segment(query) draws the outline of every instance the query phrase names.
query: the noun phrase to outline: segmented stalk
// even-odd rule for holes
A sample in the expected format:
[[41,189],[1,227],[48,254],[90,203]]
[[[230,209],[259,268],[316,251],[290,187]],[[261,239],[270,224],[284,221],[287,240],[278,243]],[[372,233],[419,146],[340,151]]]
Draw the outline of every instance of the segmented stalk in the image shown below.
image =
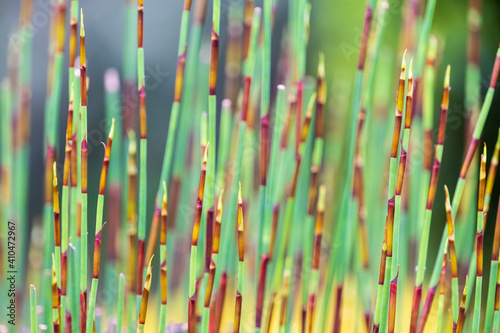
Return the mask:
[[[497,213],[493,243],[491,260],[490,273],[488,288],[487,305],[486,309],[485,318],[484,332],[491,332],[491,328],[493,324],[494,317],[494,313],[498,312],[498,304],[496,304],[497,291],[496,284],[498,273],[498,265],[500,242],[500,209]],[[487,214],[486,209],[486,199],[485,197],[484,209],[485,215]],[[493,162],[490,165],[490,174]],[[487,183],[488,185],[489,178],[488,178]],[[497,151],[495,146],[495,152]],[[488,174],[488,177],[492,175]],[[488,187],[486,184],[486,189]]]
[[[438,140],[435,151],[435,158],[428,190],[427,200],[425,208],[425,215],[424,228],[422,232],[419,247],[417,270],[415,284],[412,307],[411,328],[413,333],[417,324],[422,291],[422,287],[427,257],[427,253],[430,231],[430,226],[432,214],[432,210],[436,193],[442,158],[446,126],[446,122],[449,103],[450,81],[450,67],[448,66],[445,74],[443,96],[441,105],[440,122],[438,136]],[[425,301],[420,319],[416,328],[417,332],[422,332],[425,325],[425,319],[428,315],[432,303],[428,302],[430,294],[433,298],[437,290],[437,284],[429,287],[428,292],[428,297]]]
[[456,255],[455,240],[455,229],[449,192],[447,186],[444,186],[445,192],[445,204],[447,220],[447,224],[448,236],[447,240],[448,244],[448,250],[450,258],[451,273],[452,279],[452,291],[451,302],[452,304],[451,309],[453,321],[453,326],[455,330],[456,328],[459,312],[459,297],[458,290],[459,288],[457,259]]
[[[489,87],[486,95],[476,124],[472,136],[468,149],[461,168],[460,175],[455,188],[455,191],[452,202],[452,213],[455,219],[462,195],[465,183],[465,178],[467,174],[473,157],[477,148],[491,104],[494,93],[500,67],[500,47],[497,52]],[[440,260],[437,260],[434,265],[429,286],[429,290],[436,290],[436,287],[439,281],[440,269]],[[443,232],[438,253],[442,253],[445,245],[447,233],[444,229]],[[427,304],[432,304],[434,293],[428,293],[426,301]],[[421,321],[425,322],[428,317],[422,317]]]
[[142,294],[140,308],[138,323],[137,328],[137,333],[143,333],[146,320],[148,305],[149,296],[151,285],[151,279],[152,269],[151,264],[153,257],[151,257],[147,267],[147,271]]
[[93,328],[95,307],[99,278],[100,266],[101,250],[103,209],[104,201],[104,194],[108,175],[110,158],[114,131],[114,118],[112,122],[105,151],[101,173],[97,206],[97,211],[95,229],[94,251],[93,264],[93,272],[90,297],[89,298],[89,302],[86,327],[86,333],[91,333]]
[[243,209],[243,203],[241,193],[241,183],[239,183],[238,206],[238,215],[237,221],[238,237],[238,250],[239,258],[237,280],[237,285],[235,302],[234,323],[234,327],[233,331],[236,333],[240,332],[240,327],[243,299],[243,288],[244,266],[244,252],[245,248],[244,243],[244,232]]
[[478,200],[477,217],[476,242],[477,263],[476,266],[476,286],[474,306],[474,311],[472,327],[474,332],[479,332],[480,325],[481,307],[482,282],[483,262],[483,244],[484,222],[485,216],[483,211],[484,205],[484,198],[486,178],[486,145],[485,143],[481,158],[481,162],[479,180]]

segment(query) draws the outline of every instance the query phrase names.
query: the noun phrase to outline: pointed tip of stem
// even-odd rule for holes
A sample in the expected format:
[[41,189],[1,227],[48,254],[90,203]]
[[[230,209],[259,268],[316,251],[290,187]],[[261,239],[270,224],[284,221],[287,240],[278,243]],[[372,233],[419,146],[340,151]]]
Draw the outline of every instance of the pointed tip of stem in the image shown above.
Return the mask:
[[58,185],[57,176],[57,172],[56,163],[54,160],[53,167],[53,186],[57,186]]
[[207,142],[204,153],[203,158],[203,163],[205,164],[207,163],[208,155],[208,150],[210,142]]
[[450,73],[451,69],[450,65],[447,65],[446,71],[445,74],[444,87],[445,89],[449,89],[450,87]]
[[163,182],[163,187],[164,191],[163,196],[163,203],[165,203],[166,205],[168,197],[167,192],[166,182],[164,180]]
[[111,139],[112,140],[114,135],[115,121],[114,117],[113,119],[112,117],[112,121],[111,128],[109,134],[109,139]]
[[81,24],[80,31],[80,35],[81,37],[85,37],[84,20],[83,12],[83,8],[80,9]]

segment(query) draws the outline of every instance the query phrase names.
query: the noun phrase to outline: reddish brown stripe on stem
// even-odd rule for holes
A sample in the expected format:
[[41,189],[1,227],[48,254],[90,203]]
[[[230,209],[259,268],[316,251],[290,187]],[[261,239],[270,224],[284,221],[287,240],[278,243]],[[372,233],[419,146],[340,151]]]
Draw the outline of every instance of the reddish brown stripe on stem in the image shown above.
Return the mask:
[[[45,202],[48,204],[52,204],[53,200],[53,193],[52,195],[53,189],[52,184],[53,182],[52,177],[53,179],[53,173],[52,166],[54,162],[55,156],[54,149],[51,145],[47,144],[46,154],[45,173]],[[7,180],[6,176],[3,178],[6,182]],[[4,197],[7,197],[8,194],[4,194]],[[6,174],[2,174],[3,177]],[[2,171],[5,172],[5,169]],[[4,188],[7,189],[7,186]]]
[[432,130],[425,130],[424,133],[424,141],[423,166],[424,170],[429,171],[429,173],[432,167],[432,149],[433,145],[432,138]]
[[392,198],[388,200],[388,211],[386,220],[387,234],[387,257],[392,257],[393,245],[393,226],[394,222],[395,204],[395,197],[393,196]]
[[76,53],[77,33],[77,25],[78,23],[76,19],[77,18],[71,17],[70,22],[70,30],[69,51],[69,65],[71,69],[74,65],[76,57]]
[[206,238],[205,247],[206,245],[205,252],[205,272],[209,272],[210,270],[211,264],[211,260],[213,244],[214,217],[215,212],[214,206],[213,206],[207,211],[206,220]]
[[402,121],[402,116],[399,112],[395,117],[394,129],[393,134],[391,150],[391,158],[397,158],[397,154],[399,145],[400,137],[400,132]]
[[196,1],[196,3],[193,21],[194,24],[203,25],[203,24],[205,17],[207,4],[207,0],[199,0],[201,1]]
[[276,242],[276,238],[278,229],[279,216],[280,212],[280,206],[281,205],[277,204],[273,207],[272,220],[271,233],[269,246],[268,255],[270,259],[270,261],[273,257]]
[[145,262],[149,262],[149,259],[153,256],[156,245],[156,244],[158,237],[160,225],[160,220],[161,210],[159,209],[155,209],[153,216],[150,232],[146,249],[146,253]]
[[219,332],[220,330],[222,316],[222,312],[224,305],[226,291],[227,283],[227,273],[224,271],[221,276],[219,284],[217,300],[216,308],[216,312],[215,325],[217,329],[216,332]]
[[261,119],[261,129],[260,152],[260,162],[259,166],[260,174],[260,185],[265,186],[267,182],[267,164],[268,164],[267,160],[269,155],[268,152],[269,130],[269,117],[266,113]]
[[140,131],[141,139],[146,139],[147,135],[147,120],[146,107],[145,94],[144,77],[143,79],[142,86],[139,92],[139,100],[140,120]]
[[213,96],[215,96],[216,92],[217,70],[218,66],[219,44],[219,37],[217,33],[212,29],[211,46],[211,60],[210,64],[209,85],[209,94]]
[[483,270],[483,231],[476,233],[476,247],[477,255],[476,260],[477,258],[476,274],[478,277],[482,276]]
[[426,207],[427,210],[432,210],[433,205],[435,197],[438,182],[440,167],[440,163],[437,157],[434,161],[429,188],[428,193]]
[[161,277],[160,275],[161,282],[160,280],[161,286],[161,304],[166,305],[167,303],[167,263],[166,258],[161,265]]
[[190,11],[192,3],[192,0],[185,0],[184,5],[184,10],[186,11]]
[[238,290],[236,293],[235,309],[234,320],[234,332],[236,333],[240,332],[241,311],[242,307],[242,296]]
[[419,308],[421,300],[422,292],[422,285],[420,285],[415,287],[413,297],[412,308],[410,322],[410,328],[409,332],[411,333],[415,333],[416,332],[419,313]]
[[479,140],[473,137],[470,143],[460,172],[460,178],[465,178],[466,175],[472,160],[475,153],[475,151],[479,143]]
[[337,286],[336,291],[336,304],[335,309],[334,322],[333,333],[340,333],[341,331],[341,310],[343,289],[343,285],[341,284]]
[[213,287],[215,277],[216,267],[215,263],[211,260],[207,271],[208,273],[208,277],[206,289],[205,293],[204,306],[205,308],[209,308],[211,300],[211,298]]
[[63,252],[61,255],[61,296],[66,296],[67,288],[67,279],[68,273],[67,275],[68,269],[68,259],[67,252]]
[[81,65],[80,69],[81,85],[80,92],[81,96],[80,98],[81,102],[81,106],[87,106],[87,92],[86,81],[87,83],[86,76],[86,65]]
[[82,140],[81,149],[81,188],[82,194],[86,194],[87,192],[87,162],[88,156],[87,147],[87,143],[85,139]]
[[196,307],[195,305],[196,297],[194,294],[193,296],[189,298],[188,313],[188,333],[195,333],[196,331]]
[[71,146],[68,140],[66,143],[65,153],[65,157],[63,171],[63,187],[66,186],[68,186],[69,182],[70,167],[71,151]]
[[395,195],[401,196],[405,171],[407,156],[407,152],[402,147],[401,152],[400,159],[397,176],[397,181],[395,189]]
[[263,255],[260,260],[260,266],[258,284],[257,292],[256,309],[256,317],[255,328],[261,328],[264,301],[265,291],[265,283],[269,258],[269,255]]
[[492,72],[492,76],[490,82],[490,88],[494,89],[496,85],[500,68],[500,55],[497,55],[495,60],[494,67]]
[[[139,239],[138,242],[138,254],[137,267],[141,268],[144,267],[144,261],[145,261],[144,257],[145,243],[143,239]],[[137,269],[137,291],[136,289],[137,295],[141,295],[142,289],[143,276],[143,272],[142,269]]]
[[494,311],[499,311],[500,307],[500,283],[497,282],[496,287],[495,296]]
[[138,7],[138,21],[137,30],[138,44],[138,48],[143,48],[143,7],[142,0],[139,0]]
[[417,333],[419,333],[423,332],[423,330],[427,321],[432,305],[433,300],[436,292],[436,286],[432,287],[430,287],[427,293],[426,299],[422,308],[421,314],[418,322]]
[[175,83],[174,101],[179,103],[181,102],[183,87],[184,74],[185,70],[186,54],[186,47],[184,51],[181,55],[178,56]]
[[57,17],[57,33],[56,31],[57,37],[57,52],[62,53],[63,53],[64,49],[65,31],[66,6],[65,2],[61,2],[63,3],[59,3]]
[[359,58],[358,65],[358,70],[361,71],[364,69],[365,62],[367,50],[368,39],[370,31],[371,23],[373,15],[373,9],[368,5],[367,5],[365,13],[365,18],[363,31]]
[[84,333],[86,330],[86,317],[87,319],[86,312],[86,292],[81,292],[80,295],[80,333]]
[[246,75],[244,78],[243,90],[242,105],[241,104],[242,109],[241,120],[242,122],[246,122],[247,120],[248,109],[249,105],[250,95],[250,89],[252,80],[251,76]]
[[[500,209],[498,211],[497,209],[497,214],[495,228],[493,244],[492,251],[492,256],[491,260],[494,261],[498,261],[499,256],[500,240]],[[499,200],[499,204],[498,206],[500,207],[500,198]]]
[[395,278],[391,281],[390,286],[390,296],[389,305],[388,326],[388,332],[390,333],[394,333],[395,325],[396,312],[397,290],[397,281],[399,272],[398,268],[398,273]]
[[[100,262],[101,243],[102,229],[95,235],[94,248],[93,271],[93,278],[97,279],[99,278]],[[104,223],[103,226],[104,228]]]

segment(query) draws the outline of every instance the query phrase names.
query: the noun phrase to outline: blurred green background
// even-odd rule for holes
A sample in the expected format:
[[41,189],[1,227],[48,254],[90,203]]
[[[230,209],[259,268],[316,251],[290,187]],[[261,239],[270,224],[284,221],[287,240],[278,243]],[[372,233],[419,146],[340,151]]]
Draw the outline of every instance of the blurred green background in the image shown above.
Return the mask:
[[[365,2],[360,0],[345,1],[313,0],[312,5],[307,71],[309,75],[315,75],[319,50],[325,52],[329,99],[328,128],[332,130],[338,128],[337,120],[343,121],[349,109],[354,74],[357,64],[359,43],[364,16]],[[145,0],[145,52],[146,74],[155,77],[158,84],[147,89],[148,127],[149,131],[148,172],[149,198],[153,198],[160,172],[171,105],[173,98],[177,45],[183,1]],[[442,79],[446,65],[451,64],[451,96],[449,118],[455,119],[447,129],[441,176],[439,181],[433,227],[441,226],[445,223],[442,184],[448,184],[452,192],[458,175],[467,142],[464,138],[465,111],[464,95],[467,37],[467,15],[468,1],[438,0],[431,32],[438,37],[440,47],[436,81],[436,101],[435,124],[437,124]],[[107,129],[103,129],[104,110],[103,73],[110,66],[122,71],[125,0],[79,0],[85,16],[88,71],[90,82],[88,109],[89,115],[88,129],[99,129],[95,142],[104,140]],[[30,221],[41,216],[43,202],[43,128],[48,36],[51,17],[50,0],[34,0],[33,15],[33,70],[32,79],[30,157]],[[496,0],[483,0],[481,40],[481,78],[488,83],[500,35],[500,2]],[[381,61],[392,65],[388,66],[393,72],[391,84],[396,83],[397,75],[396,70],[401,58],[401,21],[404,1],[389,1],[390,8]],[[17,29],[20,1],[0,0],[0,78],[7,74],[6,60],[8,40]],[[221,0],[221,49],[219,65],[219,78],[224,75],[227,12],[243,10],[244,0]],[[500,98],[497,92],[487,121],[483,137],[492,152],[500,120],[499,110]],[[287,0],[279,0],[276,19],[276,28],[273,35],[273,64],[277,63],[280,42],[287,16]],[[103,152],[97,143],[89,156],[89,193],[96,193]],[[64,75],[59,124],[61,133],[66,122],[67,96],[67,76]],[[388,112],[392,112],[395,87],[378,83],[376,90],[377,98],[385,94],[389,99]],[[210,34],[211,1],[209,1],[202,53],[205,57]],[[491,220],[495,217],[498,197],[497,185],[492,198]],[[431,235],[431,246],[437,247],[441,233],[440,229]],[[486,244],[490,244],[494,225],[489,223],[486,233]],[[218,95],[220,103],[224,90],[224,79],[219,79]],[[148,200],[148,222],[153,212],[154,200]],[[95,206],[91,202],[89,216],[95,216]],[[388,154],[381,154],[381,163],[386,163]],[[482,84],[481,92],[483,97],[488,86]],[[485,261],[489,260],[490,250],[485,250]],[[377,249],[380,243],[378,238],[372,242]],[[262,6],[262,1],[255,0],[256,6]],[[426,7],[421,2],[420,12]],[[273,86],[282,82],[275,82],[273,73]],[[59,147],[63,147],[62,136]],[[64,64],[67,69],[67,56]]]

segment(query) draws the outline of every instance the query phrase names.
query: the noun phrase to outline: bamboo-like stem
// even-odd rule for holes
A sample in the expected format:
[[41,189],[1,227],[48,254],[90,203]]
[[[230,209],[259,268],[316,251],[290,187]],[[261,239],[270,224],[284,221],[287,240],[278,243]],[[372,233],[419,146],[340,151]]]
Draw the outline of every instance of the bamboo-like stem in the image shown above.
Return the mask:
[[[434,202],[442,159],[443,149],[446,127],[446,122],[449,103],[450,81],[450,66],[448,66],[445,74],[443,96],[441,106],[440,120],[438,136],[438,141],[436,146],[434,163],[428,190],[427,200],[425,208],[425,215],[424,228],[422,232],[419,246],[418,261],[412,308],[411,327],[414,333],[415,327],[417,332],[422,332],[426,321],[421,319],[426,317],[431,309],[427,299],[422,310],[422,314],[417,326],[417,322],[421,298],[423,280],[427,257],[427,253],[430,231],[430,226],[432,214],[432,210]],[[428,289],[428,295],[437,293],[437,284]]]
[[201,329],[202,332],[208,332],[209,324],[210,307],[213,288],[214,278],[215,277],[216,265],[212,258],[213,240],[215,210],[213,206],[207,211],[206,226],[206,239],[205,246],[206,246],[204,267],[205,271],[204,274],[203,281],[206,281],[204,297],[204,305],[202,314]]
[[445,184],[445,197],[446,201],[445,205],[446,209],[447,223],[448,236],[447,240],[448,244],[448,250],[450,258],[451,273],[452,279],[452,293],[451,302],[452,304],[451,309],[453,321],[453,326],[456,330],[459,312],[459,298],[458,290],[459,288],[457,259],[456,255],[455,240],[455,233],[454,220],[452,214],[452,209],[450,201],[450,197],[448,189]]
[[[498,311],[497,296],[497,289],[496,284],[499,270],[498,269],[499,252],[500,244],[500,210],[498,210],[496,220],[491,259],[490,274],[488,288],[487,304],[486,309],[485,317],[484,332],[490,332],[493,324],[494,316]],[[487,185],[489,180],[489,179],[494,157],[492,157],[492,161],[490,165],[490,171],[488,174]],[[484,210],[486,209],[486,199],[485,197]],[[485,210],[485,215],[486,217],[487,212]],[[495,153],[497,150],[495,146]],[[486,184],[486,190],[488,187]]]
[[144,15],[143,0],[138,0],[137,12],[138,18],[137,32],[138,42],[137,56],[138,74],[139,111],[140,125],[140,136],[139,179],[139,199],[138,230],[138,245],[137,274],[137,291],[136,289],[137,297],[136,301],[138,312],[142,296],[143,286],[143,279],[146,259],[145,256],[145,245],[147,209],[147,121],[145,87],[144,57],[143,40],[143,17]]
[[[174,141],[175,142],[179,120],[180,107],[183,94],[184,80],[184,76],[186,64],[186,59],[188,47],[187,40],[187,36],[192,0],[184,0],[184,3],[181,22],[181,28],[179,34],[179,40],[177,56],[177,63],[175,79],[175,83],[174,100],[171,108],[168,132],[160,179],[155,202],[155,206],[154,220],[159,221],[161,212],[160,199],[163,197],[162,193],[163,189],[162,183],[165,182],[168,190],[170,182],[170,176],[173,163]],[[146,256],[146,260],[152,256],[152,249],[154,249],[158,237],[151,237],[148,243],[148,251]],[[157,234],[159,223],[153,223],[151,233],[155,235]],[[180,155],[175,158],[185,162],[184,153],[185,149],[179,151]]]
[[482,283],[483,261],[483,242],[484,224],[485,216],[483,211],[484,207],[484,198],[486,179],[486,145],[485,143],[481,158],[481,162],[479,180],[478,202],[477,215],[476,244],[477,261],[476,268],[476,281],[475,302],[472,328],[474,332],[479,332],[480,327],[481,305]]
[[307,314],[307,332],[310,333],[314,332],[315,326],[316,299],[318,291],[320,273],[319,269],[321,246],[325,205],[326,187],[323,185],[319,187],[318,195],[317,212],[314,233],[314,244],[311,265],[311,277],[309,280],[309,292]]
[[[73,125],[73,94],[70,99],[68,111],[64,165],[63,169],[62,199],[61,234],[61,311],[64,317],[66,314],[66,298],[68,286],[68,251],[69,229],[69,181],[71,170],[72,141]],[[64,333],[65,329],[66,320],[61,320],[61,329]],[[71,310],[70,308],[69,314],[71,314]]]
[[406,70],[406,51],[403,55],[399,80],[398,91],[396,97],[395,119],[394,124],[390,157],[389,185],[388,198],[388,210],[386,222],[387,241],[386,242],[387,248],[385,269],[387,272],[383,274],[384,280],[382,294],[377,294],[377,299],[374,318],[374,327],[380,327],[380,332],[385,332],[387,322],[390,287],[389,281],[392,263],[393,224],[394,211],[389,215],[389,207],[394,208],[394,190],[398,167],[398,163],[397,159],[400,140],[400,136],[405,98]]
[[109,168],[110,157],[114,132],[114,118],[112,122],[105,151],[101,173],[98,198],[97,207],[97,211],[95,229],[94,254],[93,261],[93,274],[92,278],[91,291],[89,299],[86,328],[86,333],[91,333],[93,329],[95,306],[99,278],[101,251],[102,229],[103,225],[102,221],[103,217],[103,213],[104,195]]
[[[424,73],[424,80],[422,100],[422,111],[424,138],[423,155],[423,168],[421,178],[419,207],[423,207],[426,205],[428,186],[431,178],[433,157],[432,156],[433,148],[432,137],[434,106],[435,73],[437,49],[437,38],[431,35],[429,42],[426,63]],[[419,230],[423,230],[424,212],[417,207],[416,211],[418,215],[417,219],[419,228]]]
[[394,193],[395,204],[393,238],[393,255],[391,270],[389,309],[389,315],[388,332],[393,333],[395,328],[397,293],[399,269],[399,250],[400,226],[401,198],[406,167],[410,134],[412,116],[413,98],[413,84],[412,61],[411,59],[409,69],[408,78],[406,102],[405,119],[404,123],[403,140],[400,152],[400,158],[396,185]]
[[[314,220],[314,206],[316,203],[319,173],[322,165],[324,141],[324,109],[326,101],[326,84],[325,77],[324,54],[320,52],[318,67],[318,74],[316,90],[317,97],[316,102],[315,134],[310,175],[309,199],[306,220],[306,231],[303,248],[303,258],[307,260],[312,257],[313,247],[315,239],[314,232],[315,225]],[[307,265],[303,265],[302,274],[302,326],[305,328],[307,316],[307,310],[308,302],[310,269]]]
[[440,278],[440,291],[438,309],[438,313],[437,324],[436,332],[440,332],[439,333],[443,332],[443,314],[444,308],[445,288],[445,284],[446,270],[447,258],[446,260],[447,255],[446,246],[444,252],[443,256],[442,267]]
[[51,292],[52,298],[52,311],[53,325],[53,329],[54,333],[60,333],[60,315],[59,311],[60,303],[60,298],[58,285],[57,280],[56,256],[52,253],[52,294]]
[[233,331],[236,333],[240,332],[240,328],[241,316],[243,300],[243,288],[244,266],[244,232],[243,209],[243,203],[241,193],[241,183],[239,183],[238,206],[238,216],[237,220],[238,238],[238,250],[239,258],[237,280],[237,285],[235,302],[234,323],[234,327]]
[[83,13],[81,10],[80,29],[80,127],[79,143],[81,144],[81,159],[80,175],[81,191],[81,235],[84,235],[81,239],[80,260],[80,333],[86,332],[87,312],[87,256],[88,240],[87,231],[88,227],[87,220],[87,182],[88,184],[87,171],[88,156],[87,147],[87,91],[86,62],[85,33],[84,26]]
[[460,304],[459,312],[456,329],[456,333],[461,333],[462,331],[465,320],[466,311],[465,310],[465,305],[467,294],[468,276],[466,276],[466,281],[464,287],[463,293]]
[[[486,214],[489,212],[491,197],[496,176],[498,165],[498,161],[500,153],[500,127],[499,129],[497,139],[492,156],[490,163],[490,165],[487,176],[485,191],[484,207],[484,211]],[[486,224],[486,219],[485,222]]]
[[127,233],[129,249],[128,254],[127,281],[128,288],[127,309],[127,316],[129,316],[129,331],[134,330],[136,326],[135,322],[136,314],[136,308],[133,299],[136,295],[136,281],[137,275],[136,271],[137,265],[137,248],[138,244],[137,239],[137,218],[136,201],[137,197],[136,193],[137,187],[137,170],[136,159],[137,147],[135,134],[131,129],[128,133],[128,140],[129,144],[128,151],[128,160],[127,164],[128,182],[127,205]]
[[[203,161],[200,174],[200,178],[197,197],[195,214],[193,224],[190,261],[189,278],[189,293],[188,297],[190,300],[190,312],[194,310],[191,303],[195,301],[196,297],[195,293],[196,289],[196,267],[197,255],[198,241],[204,196],[205,189],[206,173],[208,154],[208,147],[209,143],[208,142],[204,152]],[[188,320],[188,332],[195,332],[195,327],[191,325],[196,324],[192,320]]]
[[166,324],[167,296],[167,288],[168,284],[167,275],[167,259],[168,259],[166,242],[168,229],[167,228],[167,195],[166,182],[163,182],[163,186],[164,188],[162,202],[161,214],[161,218],[160,249],[160,260],[161,264],[160,271],[161,302],[160,311],[160,322],[158,332],[164,332]]
[[137,333],[143,333],[146,320],[148,305],[149,296],[151,285],[151,281],[152,269],[151,264],[153,257],[150,258],[147,268],[147,271],[142,294],[140,308],[138,323],[137,328]]
[[[455,188],[455,192],[453,196],[452,205],[452,212],[454,219],[456,216],[465,184],[465,180],[473,157],[477,148],[491,104],[494,93],[500,67],[500,48],[498,48],[496,56],[495,63],[493,67],[492,74],[489,87],[486,95],[476,124],[472,136],[468,149],[461,168],[460,175]],[[440,260],[437,260],[434,265],[429,286],[429,290],[435,290],[439,282],[440,268]],[[441,253],[444,248],[447,237],[446,229],[443,232],[438,253]],[[434,293],[428,293],[426,303],[431,304],[434,296]],[[422,317],[421,319],[424,323],[428,317]]]

